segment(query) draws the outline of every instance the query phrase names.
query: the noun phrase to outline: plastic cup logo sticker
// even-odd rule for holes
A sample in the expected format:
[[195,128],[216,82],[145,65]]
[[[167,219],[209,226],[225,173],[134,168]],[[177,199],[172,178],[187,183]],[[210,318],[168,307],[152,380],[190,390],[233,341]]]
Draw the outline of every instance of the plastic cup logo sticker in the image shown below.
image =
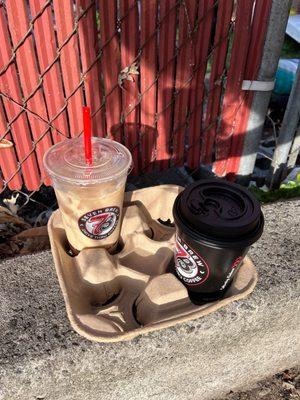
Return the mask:
[[119,221],[120,211],[119,207],[108,207],[101,209],[94,210],[87,213],[80,217],[78,221],[79,228],[83,234],[92,239],[98,240],[106,238],[112,234],[116,227]]
[[200,285],[208,278],[209,274],[209,269],[207,263],[203,260],[199,254],[198,254],[192,249],[177,235],[176,237],[175,258],[175,265],[177,274],[180,279],[187,284],[192,285]]

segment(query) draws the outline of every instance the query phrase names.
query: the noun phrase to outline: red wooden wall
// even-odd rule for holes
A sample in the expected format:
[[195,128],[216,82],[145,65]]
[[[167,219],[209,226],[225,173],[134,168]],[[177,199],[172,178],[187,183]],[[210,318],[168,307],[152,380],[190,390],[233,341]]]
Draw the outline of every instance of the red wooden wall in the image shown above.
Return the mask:
[[66,138],[80,135],[82,131],[81,107],[85,104],[91,106],[93,135],[121,140],[132,152],[135,166],[133,173],[157,171],[176,165],[186,165],[194,170],[201,164],[210,165],[218,175],[234,179],[239,167],[253,93],[241,90],[243,79],[255,80],[260,65],[264,40],[272,1],[238,0],[85,0],[7,0],[0,3],[0,147],[1,188],[20,189],[23,185],[29,190],[37,190],[44,181],[47,185],[42,161],[44,152],[53,144]]

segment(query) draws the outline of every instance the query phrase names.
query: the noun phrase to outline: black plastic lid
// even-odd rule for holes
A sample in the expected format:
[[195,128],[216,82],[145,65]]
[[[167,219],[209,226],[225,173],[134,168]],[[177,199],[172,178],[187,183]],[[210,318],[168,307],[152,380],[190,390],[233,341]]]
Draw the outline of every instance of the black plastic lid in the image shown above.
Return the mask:
[[256,198],[246,189],[239,185],[218,179],[209,179],[197,182],[187,187],[177,198],[174,205],[174,218],[177,225],[181,225],[181,229],[187,229],[193,232],[193,236],[205,237],[210,241],[214,241],[219,240],[232,242],[234,239],[238,241],[249,238],[248,242],[253,242],[259,238],[262,232],[263,224],[263,216],[261,210],[260,204]]

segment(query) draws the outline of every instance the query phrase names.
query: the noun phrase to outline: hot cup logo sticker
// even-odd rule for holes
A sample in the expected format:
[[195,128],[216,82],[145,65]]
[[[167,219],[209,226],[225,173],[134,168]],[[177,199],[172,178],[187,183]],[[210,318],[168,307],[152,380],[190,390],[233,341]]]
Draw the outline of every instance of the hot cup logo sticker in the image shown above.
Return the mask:
[[99,240],[104,239],[111,235],[115,229],[119,221],[120,211],[119,207],[108,207],[91,211],[81,216],[78,221],[79,228],[84,235],[90,238],[95,240]]
[[220,288],[220,290],[224,290],[226,286],[227,286],[231,279],[234,273],[236,272],[237,268],[238,267],[240,266],[243,259],[243,257],[242,256],[238,256],[233,262],[230,268],[230,270],[226,278],[224,283]]
[[175,256],[175,266],[178,277],[185,283],[191,285],[199,285],[203,283],[208,278],[209,274],[209,269],[207,264],[202,258],[199,254],[198,254],[191,248],[177,235],[176,239]]

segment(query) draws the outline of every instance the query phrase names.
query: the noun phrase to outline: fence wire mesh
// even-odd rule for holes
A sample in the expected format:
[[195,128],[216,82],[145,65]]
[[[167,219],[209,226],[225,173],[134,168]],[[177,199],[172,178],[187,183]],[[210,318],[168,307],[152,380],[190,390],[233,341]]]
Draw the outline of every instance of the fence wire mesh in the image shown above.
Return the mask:
[[2,190],[28,188],[30,199],[43,183],[48,184],[43,165],[43,155],[51,145],[82,133],[81,106],[87,103],[91,108],[93,135],[120,140],[132,151],[135,168],[133,173],[160,171],[172,166],[185,165],[195,172],[201,163],[208,165],[220,176],[237,176],[243,149],[243,138],[246,133],[248,113],[251,103],[251,93],[242,90],[242,80],[255,78],[259,68],[271,2],[220,0],[98,0],[3,0],[0,5],[0,39],[3,46],[0,54],[0,161],[2,180]]

